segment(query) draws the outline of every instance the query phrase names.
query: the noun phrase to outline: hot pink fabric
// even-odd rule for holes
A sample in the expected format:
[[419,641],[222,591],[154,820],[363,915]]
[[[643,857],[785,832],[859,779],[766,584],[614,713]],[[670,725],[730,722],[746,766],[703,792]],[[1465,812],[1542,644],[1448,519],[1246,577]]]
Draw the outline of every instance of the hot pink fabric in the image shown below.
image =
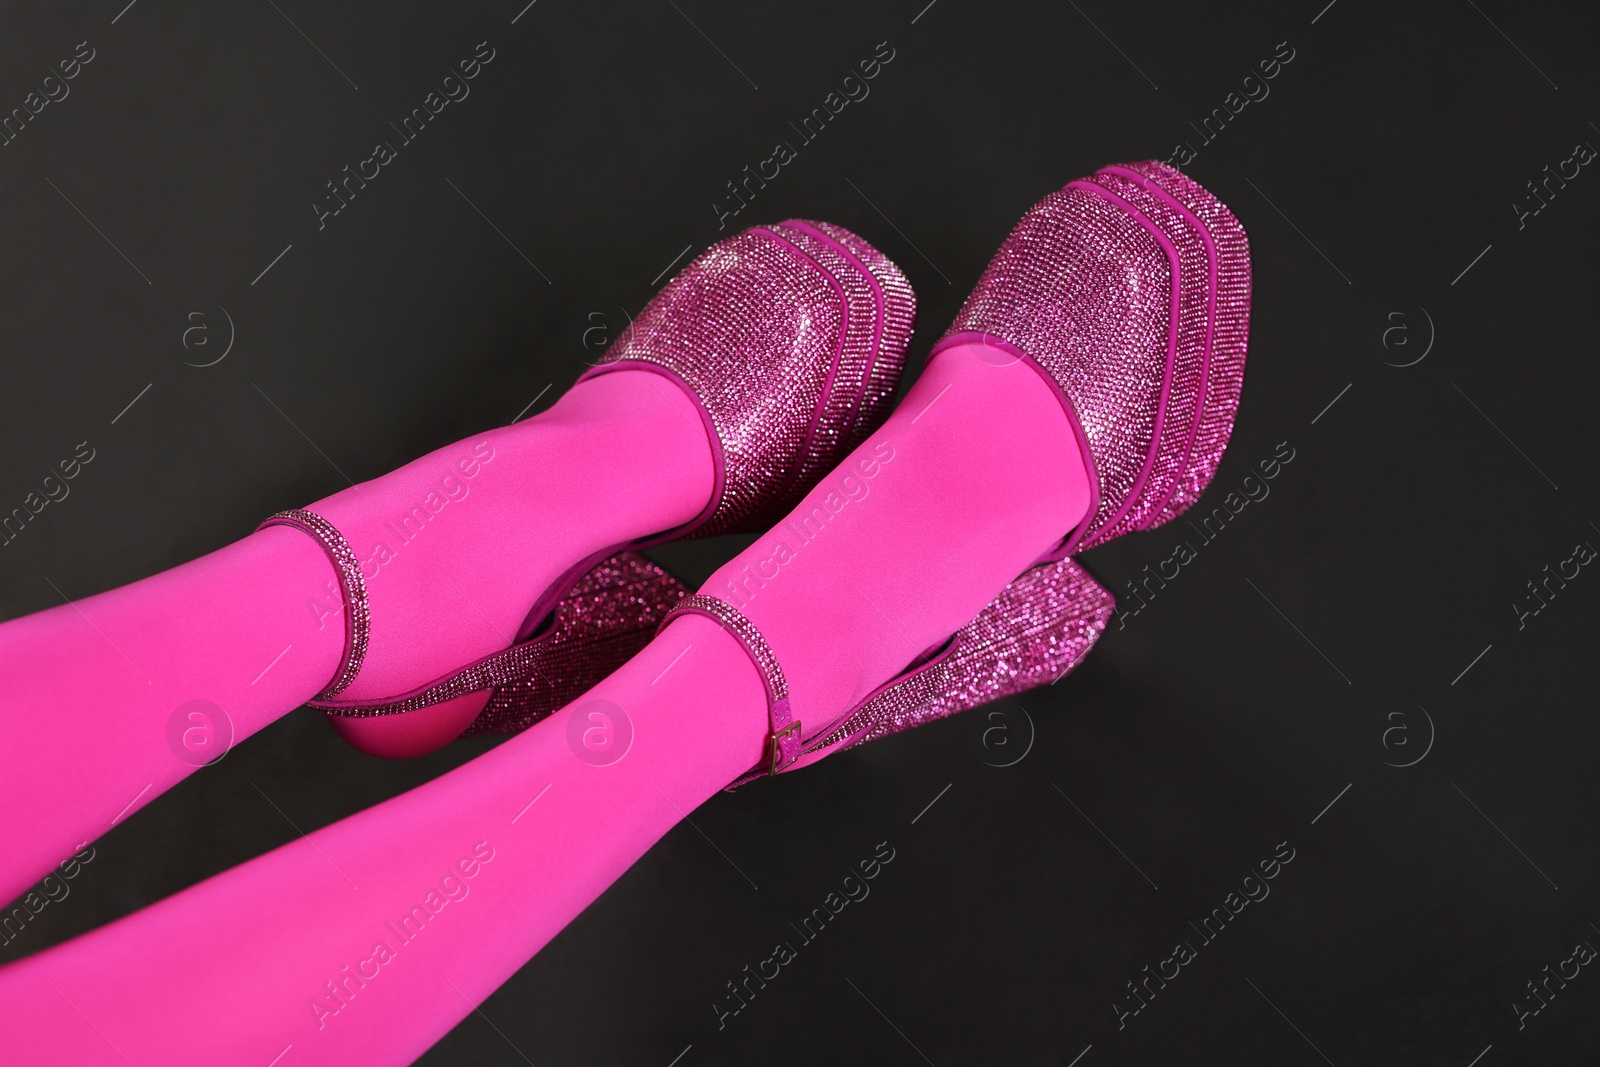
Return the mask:
[[[203,740],[206,726],[179,707],[200,700],[223,710],[236,743],[319,693],[336,671],[345,635],[334,571],[320,545],[299,531],[275,527],[149,579],[0,625],[0,676],[7,680],[7,697],[0,705],[0,806],[9,824],[0,858],[0,901],[13,899],[77,848],[126,818],[194,770],[168,743],[174,716],[193,742]],[[619,372],[577,385],[545,412],[516,425],[479,434],[323,502],[368,568],[373,621],[367,664],[346,695],[398,694],[508,643],[536,596],[562,571],[604,546],[669,529],[693,517],[708,501],[713,477],[705,430],[668,401],[675,387],[654,373]]]
[[694,518],[710,497],[713,463],[703,424],[685,417],[686,399],[662,376],[641,372],[620,372],[583,381],[534,422],[487,432],[421,458],[384,477],[341,492],[311,506],[342,533],[362,563],[372,615],[370,644],[362,670],[340,700],[379,699],[412,689],[511,644],[534,599],[574,563],[603,548],[672,528]]
[[[742,651],[701,620],[687,620],[594,690],[592,696],[627,705],[634,736],[629,753],[609,767],[581,763],[567,745],[567,719],[583,712],[582,701],[452,773],[202,883],[100,930],[0,970],[0,1059],[9,1065],[268,1064],[290,1047],[281,1064],[409,1064],[517,969],[675,823],[744,768],[765,715],[758,680]],[[688,644],[692,652],[651,685]],[[697,709],[697,723],[681,723],[686,709]]]
[[[692,616],[675,621],[635,659],[570,708],[434,782],[323,829],[99,930],[0,970],[0,1046],[19,1063],[91,1065],[164,1062],[195,1064],[272,1063],[378,1065],[409,1063],[489,995],[675,823],[761,758],[767,727],[765,690],[743,647],[710,620]],[[1081,517],[1090,502],[1088,479],[1057,397],[1038,375],[1022,365],[998,365],[979,346],[942,351],[888,423],[819,484],[790,516],[719,572],[706,589],[766,572],[743,607],[780,653],[800,716],[837,714],[969,619]],[[585,732],[625,723],[633,736],[625,756],[604,764],[580,758]],[[817,506],[829,515],[816,534],[774,570],[775,539],[789,523],[817,522]]]
[[[794,511],[708,580],[699,591],[726,600],[758,628],[781,663],[789,688],[791,711],[809,734],[857,703],[913,659],[946,639],[973,617],[1086,513],[1091,496],[1075,434],[1052,391],[1027,364],[997,360],[989,349],[980,344],[945,348],[882,428],[815,487]],[[1035,412],[1026,404],[1037,396],[1050,401]]]

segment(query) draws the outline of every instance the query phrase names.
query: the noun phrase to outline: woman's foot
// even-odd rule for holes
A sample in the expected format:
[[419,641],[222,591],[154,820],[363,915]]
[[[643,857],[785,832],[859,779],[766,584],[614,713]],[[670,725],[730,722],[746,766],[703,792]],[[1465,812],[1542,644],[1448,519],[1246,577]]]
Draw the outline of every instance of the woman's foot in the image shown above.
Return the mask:
[[[946,713],[979,703],[984,694],[1043,682],[1042,672],[1001,660],[1044,658],[1049,650],[1031,637],[1043,617],[1064,627],[1067,645],[1051,658],[1075,664],[1103,626],[1109,598],[1063,559],[1071,551],[1166,522],[1182,513],[1208,485],[1229,436],[1242,382],[1249,303],[1249,256],[1243,230],[1224,205],[1180,173],[1157,162],[1109,167],[1044,198],[1016,225],[929,360],[929,370],[881,431],[820,484],[790,516],[710,580],[689,609],[710,616],[743,643],[767,683],[770,729],[761,763],[774,773],[841,742],[889,733],[935,716],[911,702],[931,696]],[[889,692],[874,692],[910,663],[914,673],[974,616],[960,643],[1010,633],[987,653],[970,652],[961,670],[944,669],[943,681],[966,692],[934,693],[928,677],[897,679]],[[1061,610],[1061,595],[1085,601],[1084,611]],[[1029,569],[1066,567],[1042,578]]]
[[[581,692],[642,647],[680,590],[668,575],[624,550],[661,540],[765,526],[881,420],[902,365],[915,301],[899,269],[855,235],[824,223],[790,222],[748,231],[713,246],[673,279],[566,398],[528,424],[481,435],[302,511],[274,516],[320,541],[335,564],[347,630],[346,662],[313,704],[342,719],[339,731],[360,747],[389,756],[427,751],[469,726],[478,733],[523,729]],[[331,604],[313,612],[326,626]]]

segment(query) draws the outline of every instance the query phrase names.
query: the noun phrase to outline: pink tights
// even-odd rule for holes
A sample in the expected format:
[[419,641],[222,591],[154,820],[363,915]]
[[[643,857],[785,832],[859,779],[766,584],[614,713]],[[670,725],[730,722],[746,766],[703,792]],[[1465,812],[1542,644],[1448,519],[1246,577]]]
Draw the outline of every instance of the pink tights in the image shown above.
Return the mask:
[[[92,933],[0,970],[0,1043],[22,1062],[75,1064],[261,1062],[398,1064],[412,1061],[484,999],[688,812],[759,760],[767,728],[764,692],[744,650],[711,621],[691,616],[675,622],[627,665],[554,717],[437,780],[311,834]],[[1083,516],[1089,487],[1055,392],[1022,365],[997,366],[979,349],[941,353],[886,425],[813,491],[788,522],[822,505],[831,516],[824,530],[781,563],[772,562],[777,527],[715,575],[704,591],[724,595],[727,581],[745,583],[745,612],[763,631],[783,662],[799,718],[835,715],[965,622]],[[598,761],[579,739],[587,729],[632,735],[622,757]],[[324,683],[338,651],[325,647],[322,673],[286,671],[302,697]],[[306,626],[288,603],[279,638]],[[326,581],[310,564],[303,560],[307,585]]]
[[[276,526],[152,578],[0,625],[0,673],[8,691],[0,706],[0,805],[9,827],[0,858],[0,902],[15,898],[83,843],[93,840],[220,752],[316,696],[336,671],[345,640],[334,571],[320,545],[299,531]],[[711,455],[702,426],[671,382],[654,374],[618,372],[579,384],[548,410],[520,424],[479,435],[314,505],[343,529],[360,557],[382,539],[391,555],[367,581],[373,616],[371,651],[349,697],[399,694],[510,643],[530,604],[559,574],[594,551],[686,523],[702,509],[712,489]],[[426,502],[440,507],[410,543],[384,529]],[[478,462],[470,478],[457,466],[465,457]]]

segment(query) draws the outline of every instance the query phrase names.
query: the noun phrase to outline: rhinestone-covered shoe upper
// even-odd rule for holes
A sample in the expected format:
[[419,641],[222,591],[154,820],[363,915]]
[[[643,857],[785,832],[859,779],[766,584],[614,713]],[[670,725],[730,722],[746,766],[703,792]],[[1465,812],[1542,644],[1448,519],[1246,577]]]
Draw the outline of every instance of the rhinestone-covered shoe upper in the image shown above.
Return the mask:
[[1059,551],[1076,551],[1133,530],[1147,529],[1178,515],[1195,500],[1213,475],[1229,436],[1242,382],[1249,308],[1249,252],[1243,229],[1220,201],[1172,167],[1153,161],[1108,168],[1046,196],[1018,221],[939,345],[977,339],[1029,361],[1058,387],[1084,439],[1097,491],[1090,513]]
[[586,376],[627,368],[652,368],[682,382],[697,399],[719,457],[717,484],[707,511],[692,524],[692,536],[757,527],[786,508],[881,422],[901,367],[914,313],[914,297],[902,272],[876,249],[840,227],[794,220],[773,226],[752,228],[712,246],[665,285]]

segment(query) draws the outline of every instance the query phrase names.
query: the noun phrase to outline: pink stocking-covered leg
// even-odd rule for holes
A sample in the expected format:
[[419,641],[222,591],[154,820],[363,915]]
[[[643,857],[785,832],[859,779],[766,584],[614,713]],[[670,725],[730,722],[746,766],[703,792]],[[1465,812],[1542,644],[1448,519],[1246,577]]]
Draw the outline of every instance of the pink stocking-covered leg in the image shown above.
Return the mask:
[[[0,901],[13,899],[82,843],[96,838],[205,762],[320,692],[337,669],[346,633],[334,572],[321,546],[299,531],[274,526],[198,560],[145,580],[0,625],[0,673],[8,689],[0,707],[0,807],[8,822],[0,855]],[[357,686],[376,695],[402,692],[509,643],[533,600],[555,577],[594,551],[686,523],[705,505],[712,487],[711,458],[703,426],[674,384],[652,373],[618,372],[578,384],[549,410],[514,426],[483,433],[335,497],[343,511],[371,514],[374,533],[352,543],[363,556],[385,538],[389,553],[368,583],[372,606],[372,647]],[[403,526],[413,504],[438,507],[420,533]]]
[[[764,689],[743,648],[712,621],[694,615],[676,620],[645,650],[575,705],[438,780],[321,830],[97,931],[0,970],[0,1042],[20,1063],[109,1064],[179,1061],[196,1064],[268,1063],[290,1048],[294,1064],[409,1063],[481,1002],[681,818],[760,759],[768,726]],[[816,505],[831,509],[827,527],[762,585],[746,609],[772,634],[802,714],[837,712],[963,623],[1079,519],[1090,498],[1082,464],[1056,395],[1030,369],[989,362],[981,350],[943,352],[887,424],[817,487],[786,521],[801,521]],[[718,574],[708,591],[771,558],[769,533]],[[865,492],[834,483],[867,460],[877,460]],[[842,506],[828,494],[855,494]]]

